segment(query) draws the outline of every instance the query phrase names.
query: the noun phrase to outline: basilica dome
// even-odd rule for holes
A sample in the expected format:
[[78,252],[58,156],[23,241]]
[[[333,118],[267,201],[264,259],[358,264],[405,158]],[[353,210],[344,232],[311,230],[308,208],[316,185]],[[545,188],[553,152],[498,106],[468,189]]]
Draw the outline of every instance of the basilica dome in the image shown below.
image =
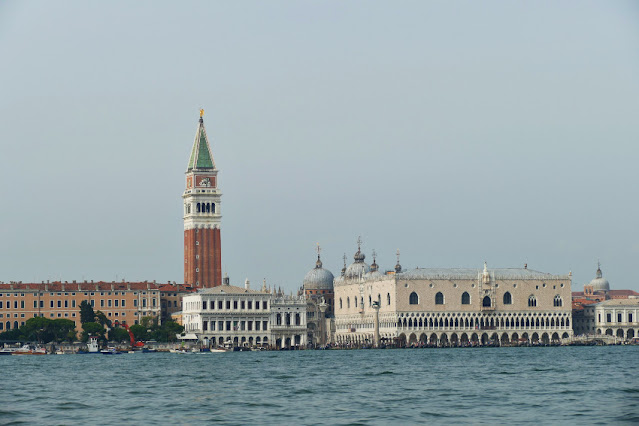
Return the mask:
[[322,263],[318,255],[318,259],[315,267],[306,274],[303,280],[303,284],[304,290],[332,290],[334,277],[332,273],[322,267]]
[[590,284],[595,292],[598,291],[606,291],[606,292],[610,290],[610,286],[608,280],[607,280],[602,276],[602,272],[600,268],[600,266],[599,265],[596,274],[596,278],[591,281]]
[[358,278],[363,275],[369,273],[371,270],[370,266],[364,262],[365,256],[361,251],[359,246],[357,251],[354,256],[354,262],[346,268],[345,274],[345,278],[349,279]]

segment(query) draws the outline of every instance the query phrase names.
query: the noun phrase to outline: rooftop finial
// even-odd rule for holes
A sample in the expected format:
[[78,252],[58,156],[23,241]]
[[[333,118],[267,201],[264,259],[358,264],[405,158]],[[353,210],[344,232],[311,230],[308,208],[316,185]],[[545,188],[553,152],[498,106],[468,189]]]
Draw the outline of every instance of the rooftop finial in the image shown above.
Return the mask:
[[602,272],[600,267],[600,263],[598,259],[598,268],[596,272],[596,278],[602,278]]
[[320,257],[321,248],[318,242],[317,245],[317,255],[316,268],[322,268],[322,263]]
[[204,109],[200,109],[200,118],[202,118],[204,114]]
[[400,251],[398,248],[396,252],[397,259],[397,263],[395,266],[395,271],[396,273],[400,273],[402,269],[401,267],[400,260]]
[[360,251],[361,250],[361,246],[362,242],[361,236],[359,236],[357,241],[358,247],[358,251]]

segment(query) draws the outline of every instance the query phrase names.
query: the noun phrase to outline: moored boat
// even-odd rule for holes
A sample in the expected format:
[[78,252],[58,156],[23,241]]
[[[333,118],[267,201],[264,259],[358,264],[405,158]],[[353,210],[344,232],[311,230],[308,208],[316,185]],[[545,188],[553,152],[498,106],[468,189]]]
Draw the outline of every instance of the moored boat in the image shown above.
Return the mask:
[[101,351],[99,352],[105,355],[115,355],[123,353],[119,351],[114,347],[108,347],[108,348]]
[[47,353],[46,349],[37,345],[34,345],[26,344],[12,352],[12,355],[46,355]]

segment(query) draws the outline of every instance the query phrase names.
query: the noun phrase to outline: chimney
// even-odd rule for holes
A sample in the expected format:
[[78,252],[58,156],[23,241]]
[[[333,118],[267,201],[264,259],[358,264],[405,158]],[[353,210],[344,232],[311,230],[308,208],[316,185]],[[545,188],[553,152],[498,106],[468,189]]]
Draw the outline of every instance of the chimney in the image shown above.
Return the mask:
[[114,291],[114,283],[112,283],[111,286],[111,290]]
[[245,279],[245,289],[248,290],[250,289],[250,283],[248,279],[249,278]]
[[129,282],[127,282],[127,290],[129,290],[130,292],[131,288],[131,283]]
[[147,290],[150,290],[151,288],[150,283],[147,283]]
[[48,291],[48,285],[49,281],[47,279],[47,282],[44,287],[45,291]]
[[181,291],[180,290],[180,284],[176,284],[177,292]]
[[524,264],[524,269],[527,269],[527,263]]
[[66,282],[67,284],[66,280],[65,283],[62,283],[61,284],[61,291],[65,291],[65,284]]
[[82,284],[78,283],[78,291],[81,291],[82,290],[81,285]]
[[230,285],[230,279],[227,273],[225,273],[225,275],[223,279],[223,285]]

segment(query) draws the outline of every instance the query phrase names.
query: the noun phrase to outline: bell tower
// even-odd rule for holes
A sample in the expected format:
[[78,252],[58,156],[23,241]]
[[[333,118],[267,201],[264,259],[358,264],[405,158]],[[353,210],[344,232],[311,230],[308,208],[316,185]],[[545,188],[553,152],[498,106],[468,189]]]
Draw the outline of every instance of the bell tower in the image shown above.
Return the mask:
[[217,175],[218,171],[215,165],[209,142],[203,122],[204,111],[200,110],[199,122],[191,154],[186,172],[186,187],[183,195],[184,209],[184,283],[197,287],[214,287],[222,284],[220,228],[221,220],[220,200],[222,195],[218,187]]

